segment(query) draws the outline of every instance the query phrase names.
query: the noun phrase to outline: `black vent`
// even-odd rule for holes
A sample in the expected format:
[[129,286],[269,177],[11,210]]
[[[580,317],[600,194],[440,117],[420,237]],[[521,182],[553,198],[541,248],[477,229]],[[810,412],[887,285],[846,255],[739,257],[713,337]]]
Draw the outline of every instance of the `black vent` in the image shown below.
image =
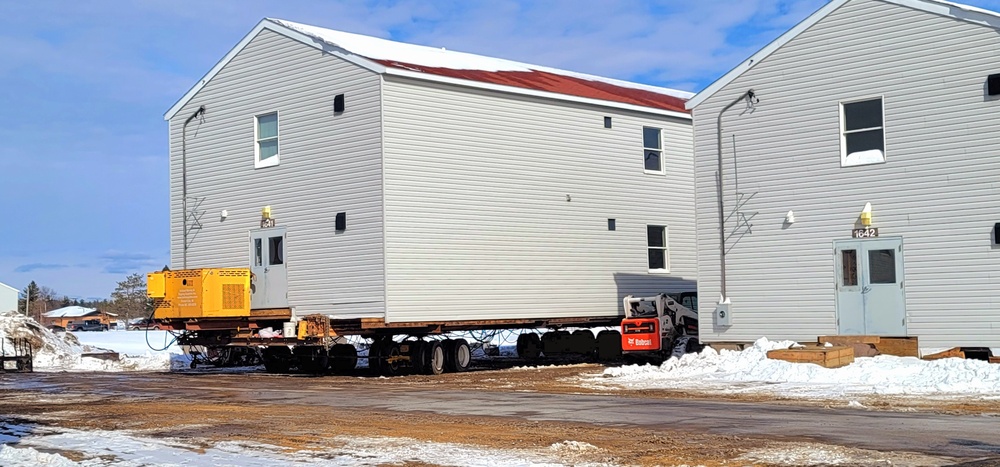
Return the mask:
[[993,74],[988,76],[987,81],[987,94],[991,96],[1000,95],[1000,74]]
[[345,108],[345,98],[344,94],[340,94],[335,96],[334,103],[334,112],[339,113],[343,112]]
[[341,212],[336,214],[335,221],[335,230],[339,232],[346,230],[346,212]]

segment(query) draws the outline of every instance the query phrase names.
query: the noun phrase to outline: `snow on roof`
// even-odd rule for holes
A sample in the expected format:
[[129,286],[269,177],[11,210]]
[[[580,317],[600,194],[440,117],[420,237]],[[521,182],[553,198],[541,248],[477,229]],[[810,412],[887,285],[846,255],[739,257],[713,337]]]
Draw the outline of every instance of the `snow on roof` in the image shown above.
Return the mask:
[[[686,109],[693,109],[727,85],[799,35],[851,0],[831,0],[831,1],[757,52],[691,98],[686,103]],[[972,6],[944,0],[883,0],[887,2],[998,29],[1000,29],[1000,13]]]
[[69,306],[47,312],[42,315],[48,318],[77,317],[83,317],[97,312],[98,310],[94,308],[89,308],[78,306]]
[[278,19],[268,18],[268,20],[387,67],[423,74],[441,76],[602,100],[618,102],[685,113],[684,103],[693,93],[591,75],[468,53],[406,43],[339,31]]

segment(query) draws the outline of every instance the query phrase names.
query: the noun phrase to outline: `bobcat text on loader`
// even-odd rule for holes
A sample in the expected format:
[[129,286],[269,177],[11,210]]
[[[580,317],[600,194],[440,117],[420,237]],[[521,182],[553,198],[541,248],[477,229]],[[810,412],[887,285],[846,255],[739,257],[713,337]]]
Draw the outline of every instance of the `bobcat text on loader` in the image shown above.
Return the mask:
[[[533,329],[547,328],[546,333],[524,332],[517,337],[517,355],[524,359],[571,356],[602,361],[616,361],[624,355],[654,360],[669,357],[669,351],[680,339],[697,330],[696,314],[665,294],[646,299],[625,298],[624,322],[620,313],[604,317],[544,318],[391,323],[379,318],[335,318],[325,315],[296,316],[291,308],[251,308],[256,279],[249,268],[205,268],[154,272],[147,275],[147,291],[153,302],[153,319],[158,327],[173,332],[179,345],[194,349],[195,363],[222,366],[263,364],[268,372],[281,373],[292,371],[315,374],[344,374],[355,370],[359,359],[367,359],[369,368],[381,375],[397,375],[407,373],[440,374],[446,371],[460,372],[468,369],[472,358],[469,342],[461,338],[446,338],[448,334],[474,331]],[[349,335],[370,340],[369,355],[359,356],[357,348],[347,339]],[[583,328],[570,332],[566,328]],[[595,334],[594,328],[605,328]]]

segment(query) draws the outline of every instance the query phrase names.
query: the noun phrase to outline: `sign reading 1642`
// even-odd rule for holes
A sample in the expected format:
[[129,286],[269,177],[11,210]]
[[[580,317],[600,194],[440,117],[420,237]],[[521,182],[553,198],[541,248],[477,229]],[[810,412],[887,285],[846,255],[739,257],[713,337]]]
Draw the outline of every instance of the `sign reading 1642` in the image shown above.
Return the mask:
[[852,229],[852,238],[874,238],[879,236],[878,228],[864,228],[860,229]]

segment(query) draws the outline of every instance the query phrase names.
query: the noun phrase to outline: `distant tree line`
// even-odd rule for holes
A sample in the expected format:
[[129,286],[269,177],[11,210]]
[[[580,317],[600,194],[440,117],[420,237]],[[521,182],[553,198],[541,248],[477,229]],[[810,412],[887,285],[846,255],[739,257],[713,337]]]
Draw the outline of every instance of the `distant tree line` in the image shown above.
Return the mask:
[[60,308],[71,306],[78,306],[96,309],[117,315],[119,322],[127,322],[131,319],[148,316],[152,310],[152,302],[146,295],[146,289],[145,276],[134,272],[118,283],[110,298],[90,300],[69,297],[65,295],[60,296],[56,291],[49,287],[37,285],[35,281],[31,281],[21,292],[17,309],[41,323],[43,313]]

